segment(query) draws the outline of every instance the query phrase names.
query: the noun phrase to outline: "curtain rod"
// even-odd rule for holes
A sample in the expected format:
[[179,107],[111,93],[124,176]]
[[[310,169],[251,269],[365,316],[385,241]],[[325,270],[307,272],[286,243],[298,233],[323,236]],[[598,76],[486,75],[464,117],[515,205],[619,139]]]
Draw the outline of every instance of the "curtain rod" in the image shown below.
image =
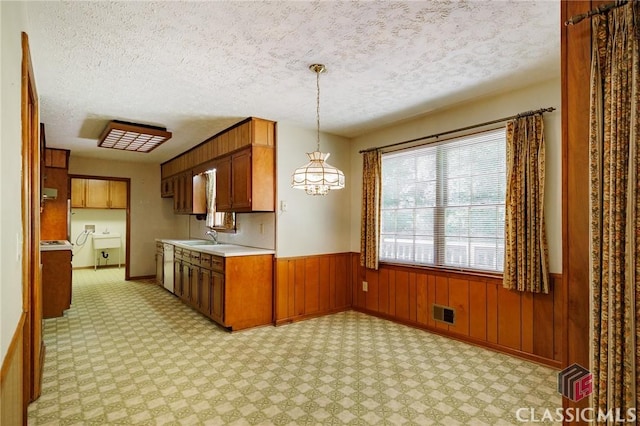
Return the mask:
[[628,0],[617,0],[617,1],[609,3],[604,4],[596,8],[585,13],[573,16],[568,20],[564,22],[564,26],[574,25],[578,23],[587,18],[597,15],[603,14],[607,12],[612,9],[623,6],[628,3]]
[[499,123],[513,119],[525,117],[538,114],[542,114],[546,112],[553,112],[556,108],[552,107],[548,107],[521,113],[499,119],[473,125],[439,133],[404,141],[382,146],[364,149],[359,151],[360,154],[367,152],[388,148],[410,143],[416,142],[427,139],[436,138],[446,135],[476,128]]

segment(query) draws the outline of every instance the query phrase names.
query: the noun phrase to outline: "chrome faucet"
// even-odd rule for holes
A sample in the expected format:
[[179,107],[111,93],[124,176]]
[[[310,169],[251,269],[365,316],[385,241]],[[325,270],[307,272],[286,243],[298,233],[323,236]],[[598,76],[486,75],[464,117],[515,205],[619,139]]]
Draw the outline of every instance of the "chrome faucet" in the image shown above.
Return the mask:
[[205,236],[209,236],[213,240],[215,244],[218,244],[217,237],[218,234],[217,231],[213,230],[210,230],[206,232]]

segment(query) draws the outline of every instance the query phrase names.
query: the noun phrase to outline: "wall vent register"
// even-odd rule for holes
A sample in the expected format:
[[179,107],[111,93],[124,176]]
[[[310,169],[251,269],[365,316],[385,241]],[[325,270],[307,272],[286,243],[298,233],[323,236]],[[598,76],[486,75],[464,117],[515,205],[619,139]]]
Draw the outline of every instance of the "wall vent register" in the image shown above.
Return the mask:
[[455,324],[455,310],[451,308],[434,304],[432,312],[433,312],[433,319],[444,322],[451,325]]

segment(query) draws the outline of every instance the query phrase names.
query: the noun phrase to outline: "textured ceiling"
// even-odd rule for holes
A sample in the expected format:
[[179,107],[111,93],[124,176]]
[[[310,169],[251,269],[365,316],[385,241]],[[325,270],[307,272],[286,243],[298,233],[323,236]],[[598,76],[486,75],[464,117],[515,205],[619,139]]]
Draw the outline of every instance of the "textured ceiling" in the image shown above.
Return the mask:
[[[321,76],[321,130],[350,138],[384,125],[475,98],[559,76],[560,38],[559,1],[516,1],[252,2],[241,1],[223,2],[31,2],[27,4],[30,43],[48,146],[71,149],[73,154],[123,160],[162,162],[249,115],[315,128],[315,75],[307,69],[310,63],[324,63],[329,71]],[[173,132],[173,138],[150,154],[114,151],[95,147],[97,138],[111,118],[162,126]]]

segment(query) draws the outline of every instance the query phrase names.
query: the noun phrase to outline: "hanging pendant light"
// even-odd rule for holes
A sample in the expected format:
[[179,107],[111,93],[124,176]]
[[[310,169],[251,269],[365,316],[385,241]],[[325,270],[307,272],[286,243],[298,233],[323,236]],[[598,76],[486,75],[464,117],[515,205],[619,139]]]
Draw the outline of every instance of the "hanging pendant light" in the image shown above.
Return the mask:
[[320,96],[319,75],[327,70],[323,64],[313,64],[308,68],[312,71],[316,73],[317,99],[316,107],[317,141],[316,151],[306,154],[309,158],[310,162],[301,167],[297,168],[292,175],[292,188],[301,189],[310,195],[325,195],[331,190],[341,189],[344,188],[345,180],[343,172],[327,163],[326,160],[331,154],[320,152]]

